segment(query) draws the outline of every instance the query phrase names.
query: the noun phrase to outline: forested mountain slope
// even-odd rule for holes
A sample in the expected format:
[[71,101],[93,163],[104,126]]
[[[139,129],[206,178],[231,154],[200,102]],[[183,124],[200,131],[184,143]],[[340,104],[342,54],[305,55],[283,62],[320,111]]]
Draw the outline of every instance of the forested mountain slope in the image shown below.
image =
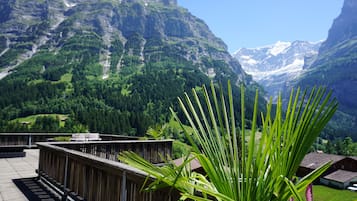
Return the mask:
[[[176,97],[193,88],[213,81],[224,83],[229,79],[236,83],[245,83],[250,89],[251,79],[242,69],[239,63],[230,56],[224,43],[219,38],[215,37],[204,22],[177,5],[175,0],[132,0],[128,1],[94,0],[0,0],[0,132],[23,131],[70,131],[74,132],[88,129],[92,132],[113,133],[136,135],[144,134],[149,125],[166,122],[169,118],[168,106],[176,106]],[[58,114],[56,119],[43,114]]]

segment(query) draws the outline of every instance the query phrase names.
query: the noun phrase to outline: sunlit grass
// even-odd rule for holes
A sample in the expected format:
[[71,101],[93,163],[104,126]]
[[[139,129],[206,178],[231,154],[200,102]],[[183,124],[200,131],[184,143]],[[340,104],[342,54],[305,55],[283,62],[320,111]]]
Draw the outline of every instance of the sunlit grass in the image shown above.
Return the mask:
[[63,82],[71,82],[73,75],[71,73],[67,73],[63,75],[62,74],[60,81]]
[[32,80],[28,82],[28,85],[34,85],[39,84],[45,81],[44,79],[39,79],[35,80]]
[[[171,118],[169,122],[169,126],[172,128],[179,130],[182,130],[182,128],[179,122],[178,122],[173,118]],[[189,126],[185,125],[181,125],[184,127],[184,131],[185,129],[188,133],[192,133],[193,132],[193,128]]]
[[[11,121],[13,122],[17,122],[29,124],[30,126],[34,124],[36,120],[36,118],[40,117],[47,116],[54,118],[58,118],[57,117],[61,120],[63,119],[67,119],[68,117],[68,115],[60,114],[38,114],[36,115],[31,115],[26,117],[18,118],[15,119]],[[61,121],[60,122],[60,127],[63,127],[65,124],[65,122]]]
[[[357,201],[357,192],[353,192],[348,190],[340,190],[332,188],[326,186],[318,185],[314,185],[313,188],[313,193],[314,201]],[[303,196],[303,193],[300,194]]]

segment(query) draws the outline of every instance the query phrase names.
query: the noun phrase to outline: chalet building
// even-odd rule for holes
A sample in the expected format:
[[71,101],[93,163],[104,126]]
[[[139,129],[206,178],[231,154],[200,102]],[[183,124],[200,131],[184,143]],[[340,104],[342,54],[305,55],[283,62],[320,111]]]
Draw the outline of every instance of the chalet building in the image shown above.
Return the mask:
[[331,167],[321,175],[321,177],[316,180],[315,183],[323,184],[331,187],[343,189],[347,187],[352,184],[357,183],[357,157],[350,157],[338,155],[312,152],[306,155],[299,167],[297,174],[297,176],[302,177],[308,174],[327,162],[332,162]]

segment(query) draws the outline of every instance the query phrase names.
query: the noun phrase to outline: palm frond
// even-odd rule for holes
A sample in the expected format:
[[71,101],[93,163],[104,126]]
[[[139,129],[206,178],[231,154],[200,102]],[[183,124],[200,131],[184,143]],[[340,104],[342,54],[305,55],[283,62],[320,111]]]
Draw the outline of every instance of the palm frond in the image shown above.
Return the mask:
[[[258,91],[256,94],[253,108],[251,133],[248,142],[246,142],[246,133],[245,88],[241,86],[241,103],[240,130],[234,114],[232,87],[228,82],[227,98],[221,86],[216,94],[216,87],[212,82],[210,91],[203,85],[203,96],[199,96],[196,91],[192,90],[193,98],[185,94],[183,99],[179,98],[179,104],[193,130],[192,134],[186,131],[180,120],[172,109],[173,116],[181,125],[193,148],[191,154],[183,164],[179,166],[172,165],[164,167],[157,167],[141,159],[133,153],[123,153],[119,159],[146,172],[158,180],[149,185],[150,189],[155,189],[166,186],[172,186],[182,193],[181,199],[204,200],[232,200],[237,201],[255,200],[259,201],[282,200],[287,200],[291,197],[302,200],[299,195],[309,184],[326,170],[330,164],[326,164],[302,179],[297,180],[295,174],[302,160],[314,141],[337,109],[337,100],[331,100],[331,93],[326,94],[326,90],[322,88],[313,88],[310,93],[299,90],[292,91],[285,111],[283,108],[282,99],[280,95],[272,117],[272,100],[267,105],[267,114],[261,114],[261,138],[256,142],[256,135],[258,128],[257,117],[259,113],[258,108]],[[207,175],[192,173],[187,166],[194,158],[198,160]]]

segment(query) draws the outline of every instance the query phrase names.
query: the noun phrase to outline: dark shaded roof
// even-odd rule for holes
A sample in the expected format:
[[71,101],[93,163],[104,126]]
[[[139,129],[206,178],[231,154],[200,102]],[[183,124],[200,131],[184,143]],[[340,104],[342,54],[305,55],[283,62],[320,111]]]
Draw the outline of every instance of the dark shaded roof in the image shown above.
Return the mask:
[[349,156],[347,157],[353,159],[357,161],[357,157],[355,156]]
[[331,154],[329,154],[313,152],[306,155],[300,165],[300,167],[303,167],[311,169],[316,169],[326,163],[330,161],[332,161],[332,165],[333,164],[347,157],[343,156]]
[[338,170],[322,178],[326,179],[339,182],[342,183],[347,182],[355,178],[357,178],[357,172],[352,172],[344,170]]

